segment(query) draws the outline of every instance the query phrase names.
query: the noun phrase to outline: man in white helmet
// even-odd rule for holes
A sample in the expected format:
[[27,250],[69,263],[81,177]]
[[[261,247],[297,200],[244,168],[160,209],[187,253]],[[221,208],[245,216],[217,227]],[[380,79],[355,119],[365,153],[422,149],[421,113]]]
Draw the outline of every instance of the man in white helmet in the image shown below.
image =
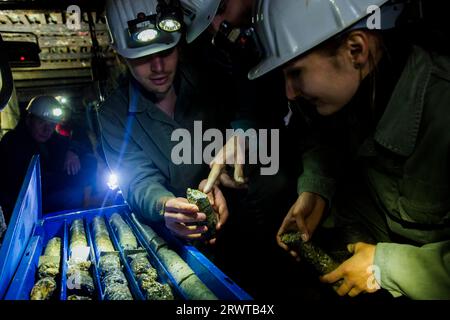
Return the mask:
[[[255,27],[265,52],[263,60],[249,74],[249,78],[256,78],[276,68],[283,68],[286,82],[286,93],[310,118],[310,137],[299,137],[302,141],[315,135],[316,142],[302,157],[302,173],[298,182],[299,197],[288,213],[278,233],[278,242],[283,249],[290,250],[281,240],[281,235],[291,230],[299,231],[304,241],[309,241],[325,216],[325,209],[330,206],[337,227],[358,229],[363,233],[354,235],[347,243],[352,256],[332,272],[323,276],[321,280],[328,283],[343,280],[336,292],[340,295],[356,296],[364,292],[372,293],[383,287],[395,296],[405,296],[415,299],[448,299],[450,295],[450,169],[449,155],[450,137],[448,127],[450,120],[450,57],[413,45],[399,28],[392,30],[404,4],[392,4],[384,0],[356,1],[300,1],[296,0],[276,1],[261,0],[255,18]],[[345,235],[352,235],[352,230]]]
[[[195,205],[189,204],[186,198],[187,188],[196,188],[207,173],[207,166],[200,164],[175,164],[172,158],[172,150],[176,143],[171,137],[175,129],[186,129],[194,136],[194,121],[202,121],[204,131],[209,127],[221,128],[220,102],[214,96],[214,90],[209,89],[208,79],[199,77],[195,70],[180,62],[180,40],[184,35],[184,17],[178,1],[134,0],[108,0],[106,6],[107,21],[112,40],[112,45],[128,66],[130,76],[114,94],[102,105],[99,116],[102,133],[103,148],[109,166],[117,175],[121,189],[127,201],[133,210],[148,222],[163,223],[176,236],[186,239],[199,239],[208,230],[203,221],[207,218]],[[210,195],[214,202],[214,206],[219,215],[218,229],[225,222],[228,212],[225,201],[219,189],[215,188]],[[171,18],[170,22],[164,18],[167,12]]]
[[0,142],[0,199],[7,223],[10,218],[27,169],[33,155],[39,154],[42,173],[42,191],[43,209],[45,213],[69,209],[81,208],[83,204],[83,196],[84,182],[82,176],[83,171],[80,162],[81,155],[77,147],[71,144],[70,140],[56,133],[55,128],[66,116],[66,112],[62,105],[53,96],[37,96],[31,100],[27,107],[25,117],[21,119],[16,127],[5,135]]

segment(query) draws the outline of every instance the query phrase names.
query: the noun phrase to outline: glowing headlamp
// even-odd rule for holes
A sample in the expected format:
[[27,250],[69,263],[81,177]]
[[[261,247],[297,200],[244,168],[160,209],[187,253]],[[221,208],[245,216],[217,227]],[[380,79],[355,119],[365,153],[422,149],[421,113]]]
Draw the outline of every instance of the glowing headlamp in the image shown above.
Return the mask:
[[170,33],[179,32],[183,26],[183,13],[178,0],[168,0],[168,3],[164,0],[159,0],[156,10],[156,14],[150,15],[146,15],[145,13],[141,12],[137,14],[137,18],[128,22],[128,28],[129,34],[135,45],[140,46],[154,41],[163,36],[159,33],[164,32]]
[[128,21],[128,29],[131,37],[135,42],[143,44],[154,41],[158,36],[158,31],[156,25],[156,15],[147,16],[143,13],[139,13],[136,20]]
[[159,29],[169,33],[173,32],[177,32],[181,30],[183,23],[183,14],[179,0],[159,0],[156,11],[157,11],[157,16],[156,20]]
[[119,188],[118,181],[118,177],[115,173],[111,173],[108,178],[107,185],[110,189],[111,190],[115,190]]
[[160,21],[158,25],[158,27],[162,30],[166,32],[176,32],[180,30],[181,28],[181,23],[178,21],[170,17]]
[[63,114],[63,110],[61,108],[57,107],[52,110],[52,115],[55,117],[61,117]]

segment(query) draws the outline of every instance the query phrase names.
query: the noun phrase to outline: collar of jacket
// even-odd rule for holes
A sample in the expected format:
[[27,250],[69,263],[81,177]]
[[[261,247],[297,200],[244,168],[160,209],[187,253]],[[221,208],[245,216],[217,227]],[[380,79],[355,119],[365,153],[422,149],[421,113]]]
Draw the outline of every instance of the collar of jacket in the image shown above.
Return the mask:
[[425,51],[418,47],[414,47],[412,52],[391,97],[384,113],[376,129],[374,138],[376,142],[393,152],[399,155],[407,157],[411,155],[415,148],[423,111],[425,95],[431,75],[433,66],[431,56]]

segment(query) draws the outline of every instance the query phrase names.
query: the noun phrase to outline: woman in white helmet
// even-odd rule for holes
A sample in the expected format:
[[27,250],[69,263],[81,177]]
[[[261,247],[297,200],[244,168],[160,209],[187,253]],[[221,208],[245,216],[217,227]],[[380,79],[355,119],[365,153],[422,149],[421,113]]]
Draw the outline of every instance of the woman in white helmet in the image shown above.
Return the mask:
[[[102,142],[108,165],[116,174],[122,191],[131,208],[145,220],[153,222],[162,222],[176,236],[186,239],[199,239],[207,230],[203,223],[206,218],[205,214],[198,211],[197,206],[188,203],[185,197],[187,188],[196,188],[206,173],[207,165],[183,163],[177,165],[172,158],[172,151],[176,143],[172,139],[172,133],[178,129],[186,129],[194,136],[194,121],[201,121],[206,131],[206,126],[221,128],[220,122],[224,119],[220,110],[220,102],[214,98],[214,90],[208,89],[208,78],[199,79],[197,71],[180,62],[180,42],[184,34],[184,16],[178,0],[108,0],[106,6],[107,23],[111,35],[112,45],[117,52],[126,62],[130,76],[102,106],[99,115],[102,132]],[[228,213],[225,201],[219,189],[215,188],[213,192],[216,208],[220,217],[218,228],[225,222]]]
[[[385,0],[339,1],[318,0],[314,1],[293,0],[273,1],[261,0],[258,4],[258,11],[254,17],[256,30],[265,53],[263,60],[249,74],[249,78],[256,78],[276,68],[283,68],[286,84],[286,94],[290,100],[296,101],[311,123],[310,133],[318,140],[302,157],[302,173],[298,181],[299,198],[289,211],[278,233],[279,246],[289,250],[279,237],[288,230],[299,230],[304,241],[310,240],[315,230],[323,219],[326,207],[330,205],[337,224],[344,227],[361,227],[365,233],[348,242],[348,249],[353,255],[332,272],[322,277],[322,281],[332,283],[344,279],[337,291],[339,295],[356,296],[364,292],[374,292],[381,288],[386,289],[395,296],[405,296],[415,299],[450,299],[450,136],[448,128],[450,121],[450,58],[410,44],[403,38],[384,30],[394,27],[403,4],[392,5]],[[301,136],[299,142],[309,138]]]

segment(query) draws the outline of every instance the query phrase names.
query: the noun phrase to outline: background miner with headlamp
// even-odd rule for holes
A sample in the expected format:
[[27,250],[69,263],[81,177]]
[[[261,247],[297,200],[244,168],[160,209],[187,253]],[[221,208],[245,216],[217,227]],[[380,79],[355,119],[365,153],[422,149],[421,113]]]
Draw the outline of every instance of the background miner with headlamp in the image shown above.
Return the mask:
[[27,107],[25,115],[14,129],[6,133],[0,143],[0,160],[1,164],[0,179],[0,200],[8,222],[12,213],[17,197],[28,167],[33,155],[39,154],[42,173],[42,187],[43,211],[47,213],[61,210],[82,208],[84,204],[84,190],[89,176],[94,175],[95,166],[92,166],[89,159],[85,159],[80,149],[68,139],[58,134],[55,130],[56,126],[68,116],[66,109],[53,96],[37,96],[31,100]]

